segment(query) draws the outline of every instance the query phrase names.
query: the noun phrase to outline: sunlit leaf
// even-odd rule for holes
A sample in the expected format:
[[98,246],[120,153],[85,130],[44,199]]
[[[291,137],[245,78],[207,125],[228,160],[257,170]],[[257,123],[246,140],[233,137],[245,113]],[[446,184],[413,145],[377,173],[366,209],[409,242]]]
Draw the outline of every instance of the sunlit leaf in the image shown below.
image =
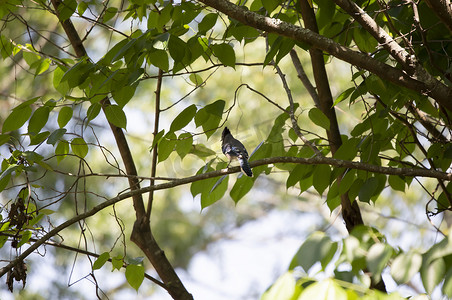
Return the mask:
[[109,105],[104,108],[104,110],[105,114],[108,121],[114,125],[118,127],[123,128],[125,129],[127,125],[127,119],[125,114],[123,110],[117,105]]
[[170,132],[174,132],[183,128],[193,119],[196,113],[197,109],[195,104],[193,104],[186,108],[177,116],[176,117],[171,124],[170,131]]
[[126,268],[125,274],[127,281],[134,289],[138,291],[138,289],[141,285],[144,279],[144,267],[140,265],[129,264]]
[[389,245],[382,243],[376,243],[371,246],[366,257],[367,263],[368,268],[372,275],[376,280],[381,280],[381,273],[386,266],[393,253],[393,249]]
[[58,116],[58,124],[60,128],[64,127],[71,119],[73,115],[73,111],[72,107],[69,106],[65,106],[61,108],[59,113]]
[[28,132],[36,134],[40,132],[47,122],[49,117],[50,109],[48,106],[42,106],[35,110],[35,111],[31,117],[28,126]]
[[71,142],[71,147],[74,154],[82,158],[83,158],[87,155],[88,151],[88,146],[84,140],[83,138],[74,138]]
[[415,252],[409,252],[407,253],[402,253],[395,258],[391,265],[391,274],[393,278],[398,284],[402,284],[410,281],[413,277],[419,270],[421,266],[422,262],[422,256]]
[[325,129],[325,130],[329,130],[330,128],[330,121],[326,115],[319,109],[314,107],[309,111],[308,115],[312,122],[317,125]]
[[100,255],[99,256],[93,264],[92,269],[95,270],[99,269],[107,262],[110,257],[109,252],[105,252]]
[[4,133],[16,130],[22,127],[25,123],[30,117],[32,112],[32,110],[30,106],[26,106],[19,109],[14,109],[5,120],[2,127],[2,132]]

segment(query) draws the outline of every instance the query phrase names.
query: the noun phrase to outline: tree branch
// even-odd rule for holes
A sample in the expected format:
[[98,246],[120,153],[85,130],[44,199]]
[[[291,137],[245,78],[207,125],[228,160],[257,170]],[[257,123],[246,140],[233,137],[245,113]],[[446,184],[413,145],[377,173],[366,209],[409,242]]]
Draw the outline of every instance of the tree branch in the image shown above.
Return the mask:
[[[57,248],[63,249],[74,252],[98,258],[101,254],[96,253],[86,250],[66,245],[61,243],[50,241],[45,241],[43,244]],[[146,279],[147,279],[160,286],[166,290],[166,286],[160,281],[146,273],[144,275]],[[4,232],[0,232],[0,236],[4,236],[12,238],[13,238],[17,237],[15,235]],[[29,241],[35,242],[39,241],[39,239],[31,237]],[[124,262],[123,263],[122,268],[126,268],[128,264]],[[112,258],[109,258],[107,261],[112,262]]]
[[320,108],[320,103],[316,89],[311,83],[305,72],[295,49],[292,49],[290,52],[291,59],[297,73],[297,75],[300,80],[303,84],[303,85],[310,95],[313,100],[315,105]]
[[452,89],[435,79],[423,81],[425,78],[416,79],[411,77],[401,70],[383,63],[368,55],[352,50],[337,43],[330,39],[315,33],[310,30],[273,18],[266,17],[238,6],[226,0],[198,0],[201,2],[216,9],[234,19],[246,25],[271,33],[275,33],[313,46],[351,64],[369,71],[377,75],[381,78],[389,81],[395,84],[415,91],[421,94],[425,94],[430,96],[442,105],[452,111]]
[[[188,184],[193,182],[221,176],[229,174],[241,172],[240,166],[223,169],[179,179],[175,179],[169,182],[146,187],[126,192],[101,203],[85,213],[80,214],[68,220],[51,230],[7,265],[0,270],[0,278],[4,275],[16,264],[24,259],[48,240],[64,229],[81,220],[87,218],[108,207],[123,200],[152,191],[169,189],[178,186]],[[310,165],[314,165],[325,164],[340,168],[345,168],[361,170],[379,174],[442,179],[448,181],[452,181],[452,173],[448,173],[435,170],[415,168],[397,168],[372,165],[360,162],[348,161],[321,156],[317,156],[312,158],[288,157],[272,157],[250,162],[250,166],[253,167],[278,163],[292,163]]]
[[[330,129],[326,131],[330,147],[333,156],[342,144],[342,141],[335,111],[333,103],[333,99],[325,66],[323,52],[316,48],[311,48],[309,51],[311,58],[312,67],[317,88],[317,92],[320,104],[319,108],[327,117],[330,121]],[[342,215],[348,232],[351,232],[356,226],[364,224],[358,203],[349,198],[348,193],[345,193],[340,196],[341,200]],[[300,9],[305,26],[317,34],[318,32],[318,27],[314,11],[310,3],[306,0],[299,0]],[[343,172],[337,176],[338,185],[342,181]]]

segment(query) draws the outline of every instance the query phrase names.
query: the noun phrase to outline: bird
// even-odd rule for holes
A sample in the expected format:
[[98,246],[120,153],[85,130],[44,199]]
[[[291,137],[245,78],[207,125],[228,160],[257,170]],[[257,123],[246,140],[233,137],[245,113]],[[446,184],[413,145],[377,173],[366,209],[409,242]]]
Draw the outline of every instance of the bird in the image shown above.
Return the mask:
[[229,165],[231,161],[236,159],[239,161],[242,172],[249,177],[253,177],[252,171],[248,162],[249,155],[246,149],[242,143],[233,137],[229,129],[225,127],[222,133],[222,151],[229,160]]

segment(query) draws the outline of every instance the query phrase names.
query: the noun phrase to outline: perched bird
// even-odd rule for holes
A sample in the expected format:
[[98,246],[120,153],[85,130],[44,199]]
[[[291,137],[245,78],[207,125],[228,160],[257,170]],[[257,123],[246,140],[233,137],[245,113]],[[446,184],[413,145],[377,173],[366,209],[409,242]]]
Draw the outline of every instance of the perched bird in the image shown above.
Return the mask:
[[246,176],[252,177],[253,175],[252,171],[249,165],[248,160],[249,157],[247,151],[242,143],[233,137],[229,129],[225,127],[222,133],[222,151],[226,156],[230,162],[235,159],[239,161],[241,169]]

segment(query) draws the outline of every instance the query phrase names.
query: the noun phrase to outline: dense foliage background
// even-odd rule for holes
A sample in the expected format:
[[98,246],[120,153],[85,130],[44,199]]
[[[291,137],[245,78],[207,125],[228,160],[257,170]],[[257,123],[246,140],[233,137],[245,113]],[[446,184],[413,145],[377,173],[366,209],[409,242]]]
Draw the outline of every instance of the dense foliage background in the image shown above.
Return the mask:
[[[1,99],[1,212],[0,229],[2,298],[119,298],[125,295],[179,299],[246,299],[317,299],[398,298],[410,296],[452,297],[452,243],[449,239],[452,201],[450,179],[452,106],[451,69],[452,9],[447,1],[360,1],[342,0],[294,1],[262,0],[229,2],[225,0],[180,1],[40,1],[7,0],[0,3]],[[225,125],[247,146],[254,177],[241,176],[239,166],[229,165],[221,152],[221,131]],[[212,268],[222,269],[223,278],[237,277],[237,281],[214,279]],[[229,246],[235,242],[242,244],[238,251]]]

